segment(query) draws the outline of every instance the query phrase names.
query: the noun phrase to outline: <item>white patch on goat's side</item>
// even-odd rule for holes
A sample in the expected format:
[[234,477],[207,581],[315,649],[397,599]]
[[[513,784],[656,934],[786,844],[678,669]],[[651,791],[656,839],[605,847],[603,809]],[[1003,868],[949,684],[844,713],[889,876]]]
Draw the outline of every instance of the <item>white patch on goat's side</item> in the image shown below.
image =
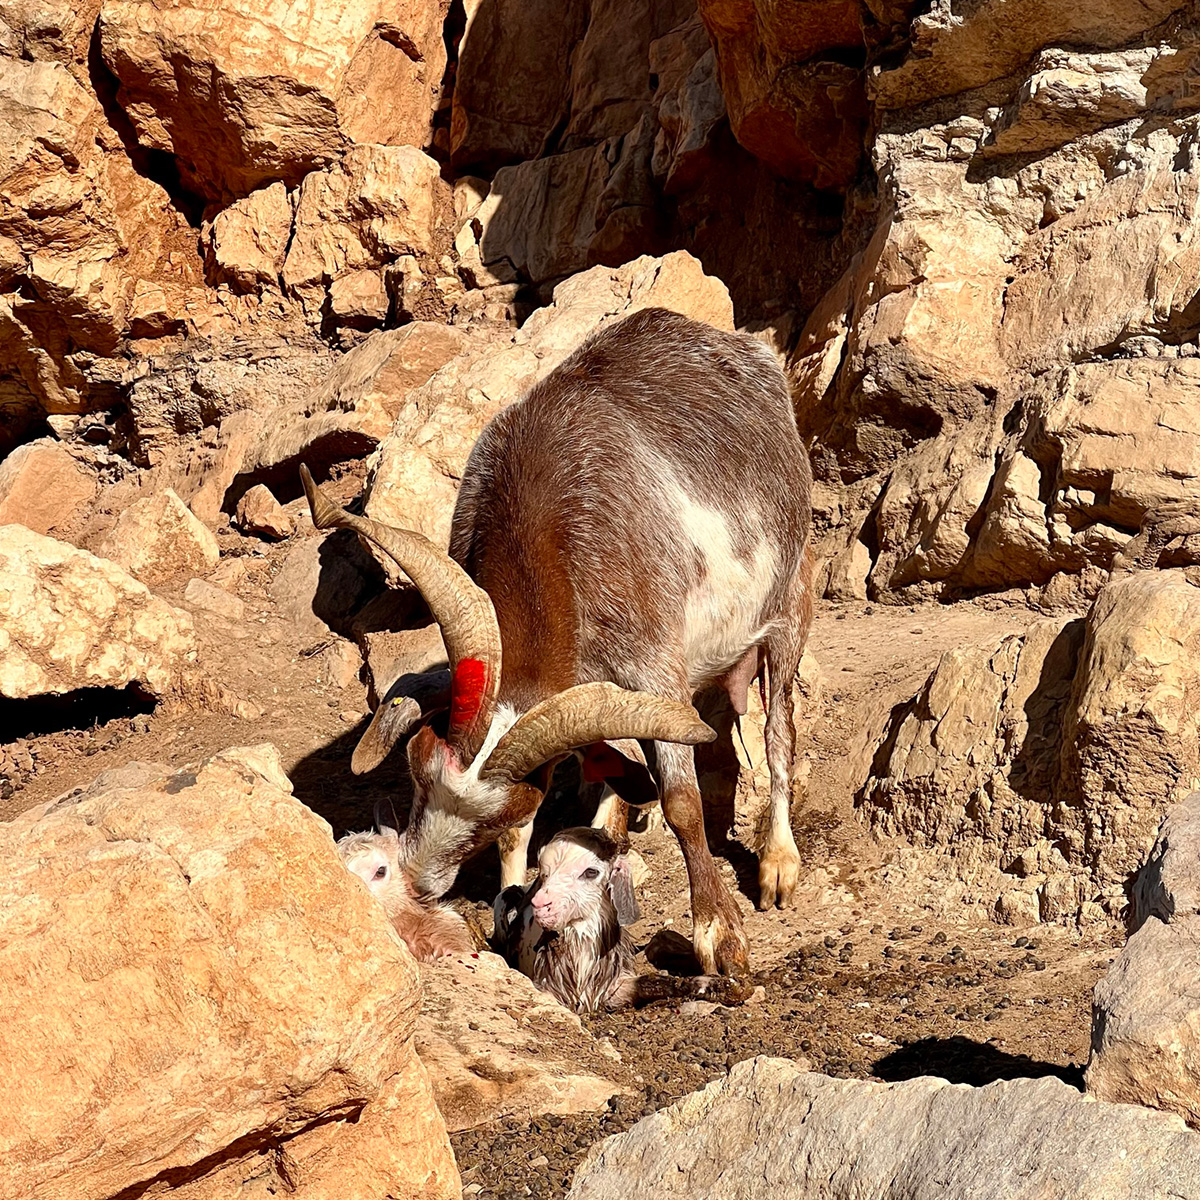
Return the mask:
[[759,537],[748,562],[735,552],[728,518],[719,511],[697,503],[675,482],[669,500],[683,531],[704,564],[702,576],[688,591],[684,617],[684,650],[691,686],[701,686],[737,662],[749,647],[761,641],[768,629],[760,620],[779,567],[776,550],[766,538]]

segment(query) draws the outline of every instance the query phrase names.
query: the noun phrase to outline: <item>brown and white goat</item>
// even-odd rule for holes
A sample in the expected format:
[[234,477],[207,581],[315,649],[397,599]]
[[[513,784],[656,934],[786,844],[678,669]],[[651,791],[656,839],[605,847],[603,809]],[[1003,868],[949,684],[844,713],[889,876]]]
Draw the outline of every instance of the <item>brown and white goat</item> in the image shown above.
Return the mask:
[[494,945],[507,961],[566,1006],[581,1014],[641,1005],[656,1001],[698,998],[740,1003],[746,991],[737,981],[719,976],[677,977],[636,973],[635,948],[627,928],[639,917],[629,865],[615,840],[603,829],[583,827],[559,832],[540,851],[537,878],[528,888],[506,887],[494,902]]
[[474,951],[474,944],[466,923],[447,906],[428,897],[418,896],[399,863],[400,840],[396,830],[381,825],[375,832],[346,834],[335,845],[346,869],[358,877],[380,904],[395,930],[418,961],[428,962],[443,956]]
[[[771,783],[771,825],[760,859],[760,905],[791,902],[800,861],[788,818],[795,741],[790,696],[811,617],[811,470],[796,428],[787,382],[768,349],[750,337],[723,332],[662,309],[645,309],[598,332],[484,429],[469,458],[456,504],[448,555],[421,536],[347,514],[326,499],[301,469],[317,528],[352,528],[388,552],[419,589],[443,631],[451,672],[402,681],[384,699],[354,756],[356,772],[379,762],[404,732],[423,722],[407,746],[415,796],[400,855],[418,893],[444,895],[466,858],[505,834],[503,884],[523,882],[529,829],[555,764],[572,752],[582,756],[585,778],[602,779],[624,800],[644,804],[660,797],[665,819],[680,841],[689,876],[695,953],[706,973],[742,974],[749,964],[740,913],[717,871],[707,843],[692,746],[715,736],[689,705],[697,690],[721,683],[743,713],[749,683],[765,669],[768,688],[766,740]],[[652,743],[652,772],[639,742]]]

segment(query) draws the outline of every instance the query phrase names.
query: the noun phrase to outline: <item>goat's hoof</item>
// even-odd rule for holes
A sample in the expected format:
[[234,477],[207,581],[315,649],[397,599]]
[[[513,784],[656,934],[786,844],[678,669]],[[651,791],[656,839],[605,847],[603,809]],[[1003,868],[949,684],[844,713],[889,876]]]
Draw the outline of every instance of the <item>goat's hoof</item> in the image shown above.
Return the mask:
[[791,847],[766,849],[759,858],[759,910],[766,911],[777,905],[781,908],[790,907],[793,903],[799,875],[800,862],[798,852]]
[[749,959],[747,942],[738,915],[730,921],[717,914],[708,920],[695,922],[693,934],[693,947],[704,974],[739,977],[749,974]]

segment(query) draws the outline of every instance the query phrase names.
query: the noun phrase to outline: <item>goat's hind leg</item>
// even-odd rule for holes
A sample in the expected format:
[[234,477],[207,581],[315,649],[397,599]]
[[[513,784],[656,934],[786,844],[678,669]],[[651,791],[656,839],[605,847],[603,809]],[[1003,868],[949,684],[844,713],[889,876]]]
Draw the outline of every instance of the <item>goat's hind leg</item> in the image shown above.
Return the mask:
[[800,857],[791,826],[791,798],[793,789],[796,737],[792,699],[793,689],[812,618],[811,576],[812,572],[812,555],[806,552],[796,583],[796,592],[788,612],[767,639],[768,700],[765,729],[765,741],[770,780],[770,811],[768,832],[759,856],[759,909],[792,905],[799,875]]

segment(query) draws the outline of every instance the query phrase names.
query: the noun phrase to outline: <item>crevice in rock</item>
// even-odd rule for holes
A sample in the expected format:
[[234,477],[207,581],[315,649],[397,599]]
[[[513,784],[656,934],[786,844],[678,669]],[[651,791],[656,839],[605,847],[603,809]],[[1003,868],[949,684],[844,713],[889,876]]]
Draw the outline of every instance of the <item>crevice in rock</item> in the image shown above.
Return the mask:
[[123,688],[103,687],[77,689],[60,695],[45,695],[22,699],[0,698],[0,727],[4,732],[4,742],[9,743],[21,738],[70,730],[90,729],[115,720],[124,720],[153,713],[158,700],[136,684],[131,684]]
[[100,28],[97,20],[89,43],[87,67],[92,88],[110,125],[120,138],[126,154],[137,173],[162,187],[166,192],[173,206],[186,220],[193,229],[199,229],[207,202],[203,197],[190,190],[183,184],[177,162],[172,155],[164,151],[150,149],[140,144],[131,120],[118,100],[119,81],[104,62],[100,44]]

